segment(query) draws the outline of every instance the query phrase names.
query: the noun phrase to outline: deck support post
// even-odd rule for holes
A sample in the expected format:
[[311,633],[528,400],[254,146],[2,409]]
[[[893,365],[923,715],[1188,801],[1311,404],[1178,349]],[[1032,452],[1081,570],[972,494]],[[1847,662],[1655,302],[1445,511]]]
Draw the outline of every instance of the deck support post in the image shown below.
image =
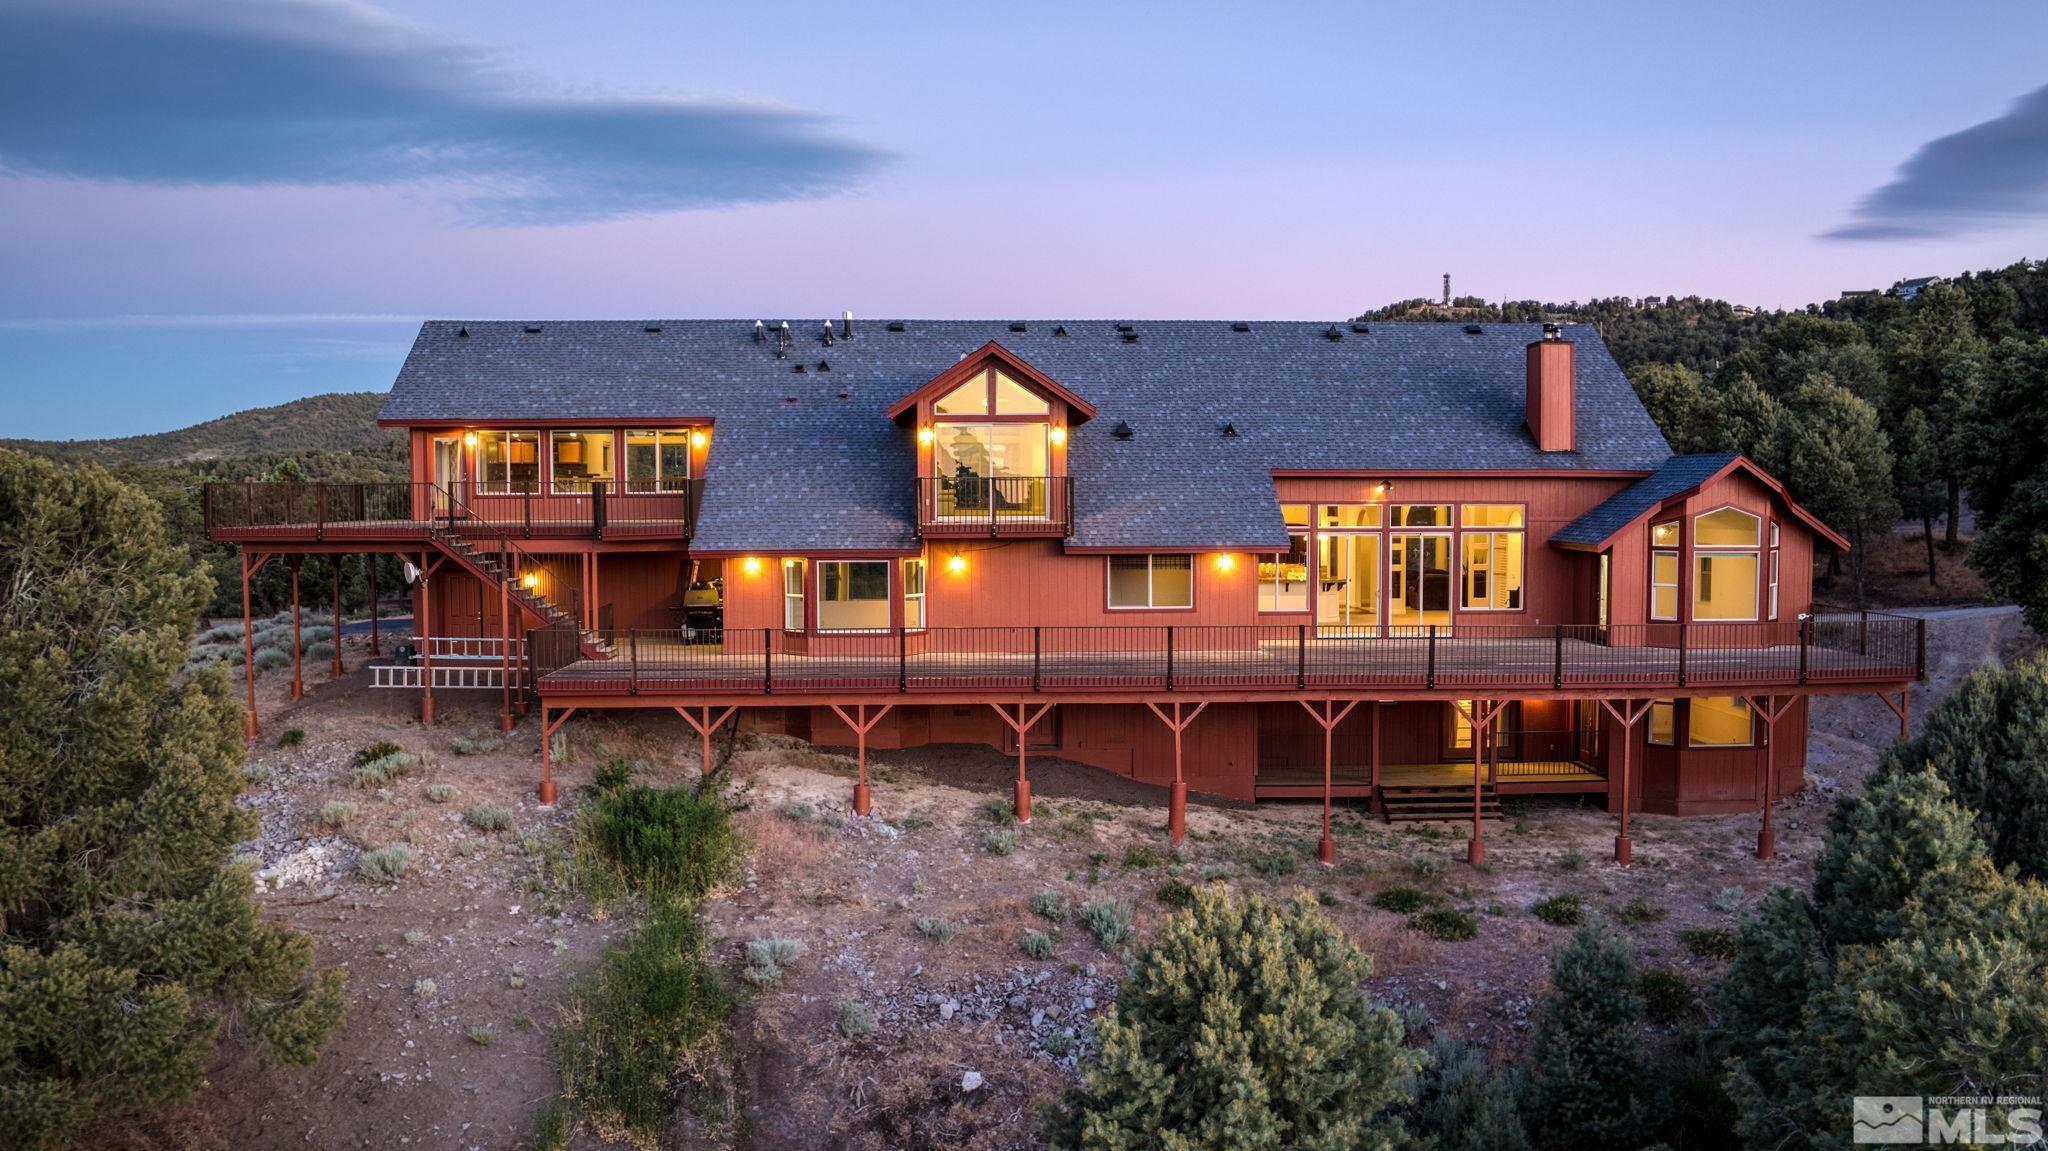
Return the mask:
[[712,774],[711,741],[712,734],[737,712],[737,706],[726,707],[714,717],[710,706],[706,706],[693,709],[676,705],[674,709],[700,737],[701,743],[700,776],[700,789]]
[[333,656],[331,670],[332,678],[341,678],[345,673],[342,648],[343,627],[341,571],[342,555],[334,554],[329,557],[332,570],[333,612]]
[[1324,756],[1324,772],[1322,802],[1322,832],[1318,847],[1318,860],[1327,867],[1335,863],[1334,842],[1332,833],[1334,729],[1361,701],[1355,699],[1345,703],[1341,710],[1336,709],[1336,700],[1326,700],[1316,703],[1306,700],[1296,701],[1316,720],[1323,732]]
[[1769,696],[1747,696],[1744,701],[1764,722],[1762,795],[1760,800],[1761,816],[1756,853],[1758,859],[1767,860],[1775,856],[1775,833],[1772,819],[1775,794],[1775,726],[1799,699],[1798,695],[1781,697]]
[[377,553],[365,553],[364,560],[367,571],[367,594],[370,612],[370,656],[375,657],[381,656],[380,643],[380,609],[377,584],[377,570],[379,566],[379,557]]
[[1173,778],[1169,786],[1169,820],[1168,827],[1170,844],[1176,850],[1183,844],[1186,834],[1186,809],[1187,787],[1184,776],[1183,733],[1207,706],[1206,702],[1195,704],[1190,711],[1187,705],[1177,701],[1169,705],[1172,709],[1171,718],[1158,704],[1148,701],[1146,706],[1173,731],[1174,767]]
[[300,577],[302,558],[296,554],[288,559],[291,583],[292,634],[292,678],[289,691],[290,697],[295,700],[303,697],[304,691],[302,672],[302,651]]
[[850,716],[839,704],[830,704],[831,710],[855,732],[857,744],[857,778],[852,805],[856,815],[864,817],[870,813],[871,798],[866,776],[867,735],[893,708],[893,704],[876,705],[872,717],[868,714],[871,705],[863,704],[855,705],[855,716]]
[[1496,719],[1507,707],[1507,701],[1472,700],[1469,704],[1455,700],[1453,705],[1465,716],[1470,726],[1473,745],[1473,789],[1472,826],[1468,847],[1468,862],[1475,867],[1485,862],[1485,849],[1483,835],[1483,788],[1486,782],[1486,752],[1492,726]]
[[244,655],[243,669],[246,688],[245,739],[254,740],[259,733],[259,727],[255,686],[256,668],[253,649],[253,622],[251,586],[254,575],[271,557],[266,554],[259,554],[253,559],[245,547],[241,554]]
[[551,716],[552,708],[543,701],[541,708],[540,740],[542,773],[537,792],[538,801],[544,805],[552,805],[556,802],[557,790],[553,775],[552,745],[555,734],[578,709],[574,707],[563,708],[558,716]]
[[421,724],[430,727],[434,722],[433,676],[431,654],[431,604],[429,587],[431,575],[429,565],[431,556],[423,551],[420,555],[420,575],[418,581],[418,604],[416,632],[420,640],[420,657],[422,668]]
[[1899,740],[1909,739],[1910,715],[1910,686],[1900,689],[1898,701],[1895,705],[1889,692],[1880,692],[1876,695],[1899,720]]
[[1631,773],[1634,725],[1642,719],[1654,704],[1655,700],[1644,700],[1639,707],[1631,700],[1612,701],[1602,698],[1599,702],[1604,711],[1622,726],[1622,804],[1619,829],[1615,841],[1614,857],[1617,864],[1625,867],[1631,865],[1633,846],[1629,833],[1629,817],[1633,802]]
[[1369,729],[1368,756],[1370,793],[1368,799],[1369,810],[1378,813],[1384,809],[1380,789],[1380,774],[1381,758],[1380,753],[1381,701],[1375,700],[1371,704],[1367,714]]
[[515,725],[512,709],[513,690],[511,649],[514,630],[511,623],[510,589],[512,576],[509,567],[505,566],[501,548],[500,567],[501,577],[496,581],[500,588],[501,704],[500,724],[501,732],[511,733]]
[[1016,715],[1012,717],[1006,709],[1008,705],[992,703],[990,705],[1014,734],[1017,741],[1017,778],[1015,782],[1013,804],[1015,816],[1019,823],[1029,823],[1031,819],[1031,790],[1026,768],[1028,732],[1054,705],[1046,703],[1027,713],[1028,703],[1018,701]]

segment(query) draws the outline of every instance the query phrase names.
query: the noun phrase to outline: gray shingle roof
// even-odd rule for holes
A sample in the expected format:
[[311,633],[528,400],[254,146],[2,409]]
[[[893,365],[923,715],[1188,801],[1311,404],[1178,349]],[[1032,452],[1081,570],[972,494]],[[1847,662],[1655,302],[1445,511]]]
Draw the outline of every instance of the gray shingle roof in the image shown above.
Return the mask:
[[1733,452],[1673,456],[1658,471],[1615,494],[1551,536],[1553,544],[1592,547],[1597,546],[1666,500],[1698,487],[1738,458]]
[[[1126,341],[1111,320],[1029,321],[1021,334],[1007,321],[899,321],[856,321],[854,339],[823,345],[820,320],[792,321],[795,340],[788,359],[776,359],[774,338],[756,345],[751,320],[542,322],[429,322],[423,326],[379,418],[392,422],[713,419],[715,429],[695,547],[707,551],[914,548],[912,432],[886,419],[888,405],[988,341],[997,342],[1097,406],[1097,418],[1072,430],[1068,465],[1075,484],[1075,547],[1282,548],[1287,542],[1271,479],[1272,470],[1655,470],[1670,450],[1595,331],[1567,327],[1577,346],[1577,451],[1539,453],[1524,426],[1525,346],[1542,334],[1537,324],[1487,324],[1475,336],[1459,324],[1385,323],[1330,341],[1325,322],[1256,322],[1244,333],[1221,321],[1132,321],[1138,340]],[[1136,430],[1127,442],[1111,435],[1120,420]]]

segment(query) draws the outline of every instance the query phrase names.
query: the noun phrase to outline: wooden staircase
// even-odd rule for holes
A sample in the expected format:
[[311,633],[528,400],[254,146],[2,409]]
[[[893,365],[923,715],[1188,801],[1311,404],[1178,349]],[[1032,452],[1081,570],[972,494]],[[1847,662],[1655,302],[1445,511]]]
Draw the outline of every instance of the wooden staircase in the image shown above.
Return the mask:
[[571,615],[549,599],[523,586],[500,562],[498,556],[503,553],[480,549],[470,540],[458,533],[442,527],[428,529],[428,536],[447,557],[494,589],[502,586],[513,602],[547,626],[570,628],[578,632],[580,653],[587,659],[612,659],[616,653],[611,643],[597,633],[583,629]]
[[[1474,803],[1472,787],[1468,784],[1460,786],[1429,786],[1381,787],[1381,801],[1386,820],[1390,823],[1437,821],[1466,821],[1471,819]],[[1491,782],[1480,785],[1480,811],[1482,819],[1501,820],[1502,814],[1498,795]]]

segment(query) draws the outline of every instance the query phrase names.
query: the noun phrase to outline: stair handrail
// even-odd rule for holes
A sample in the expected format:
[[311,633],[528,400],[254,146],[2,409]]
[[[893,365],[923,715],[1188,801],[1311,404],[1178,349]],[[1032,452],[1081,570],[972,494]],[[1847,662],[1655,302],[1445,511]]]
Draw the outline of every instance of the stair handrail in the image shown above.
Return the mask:
[[[456,492],[436,484],[435,488],[442,498],[447,509],[445,526],[435,525],[460,542],[464,536],[455,529],[458,518],[466,525],[465,532],[472,531],[496,551],[502,573],[500,578],[508,582],[513,593],[531,599],[542,598],[527,590],[518,580],[519,572],[526,567],[544,567],[535,554],[524,547],[504,528],[474,513]],[[585,632],[578,622],[573,625],[580,634]]]

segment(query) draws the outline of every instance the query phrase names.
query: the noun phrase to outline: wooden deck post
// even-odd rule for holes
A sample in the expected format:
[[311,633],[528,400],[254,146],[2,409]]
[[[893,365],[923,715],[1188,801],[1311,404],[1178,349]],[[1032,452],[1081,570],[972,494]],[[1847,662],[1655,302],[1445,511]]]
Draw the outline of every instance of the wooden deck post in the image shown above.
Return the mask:
[[332,569],[333,610],[333,655],[331,673],[333,678],[341,678],[345,673],[342,649],[343,629],[341,585],[341,556],[337,554],[329,556]]
[[1380,753],[1381,701],[1374,700],[1368,710],[1369,734],[1368,754],[1370,791],[1368,799],[1369,810],[1377,813],[1384,810],[1380,790],[1380,776],[1381,758]]
[[1014,734],[1017,741],[1017,777],[1014,787],[1013,808],[1019,823],[1029,823],[1031,819],[1031,791],[1026,769],[1028,731],[1055,705],[1049,703],[1041,705],[1027,716],[1028,703],[1018,701],[1016,718],[1012,718],[1006,710],[1007,705],[991,703],[992,707]]
[[1623,699],[1618,708],[1613,701],[1602,698],[1599,702],[1604,711],[1622,726],[1622,801],[1619,829],[1615,840],[1614,859],[1620,866],[1629,866],[1632,862],[1632,840],[1629,834],[1629,817],[1633,802],[1631,775],[1633,738],[1633,727],[1654,706],[1655,700],[1645,700],[1639,708],[1631,700]]
[[262,557],[253,566],[247,548],[242,548],[241,555],[242,599],[244,614],[244,677],[246,686],[245,739],[254,740],[259,733],[255,686],[256,668],[253,653],[253,630],[251,584],[254,572],[268,557]]
[[870,792],[866,777],[866,756],[868,732],[893,709],[893,704],[878,705],[871,719],[868,713],[870,705],[864,704],[855,705],[855,716],[850,716],[837,704],[830,704],[833,712],[855,732],[857,743],[857,778],[853,801],[855,814],[864,817],[869,814],[871,803]]
[[295,700],[303,697],[302,660],[300,574],[303,558],[294,554],[288,561],[291,577],[292,628],[292,678],[290,688],[290,697]]
[[1893,703],[1889,692],[1880,692],[1876,694],[1899,721],[1899,740],[1909,739],[1910,715],[1910,686],[1900,689],[1898,704]]
[[675,705],[674,710],[699,734],[701,742],[700,775],[700,788],[703,780],[708,780],[713,771],[711,752],[711,735],[737,712],[737,706],[728,706],[714,718],[711,707],[707,706],[694,709],[699,715],[692,715],[692,709]]
[[1172,730],[1174,747],[1174,773],[1169,789],[1169,837],[1171,846],[1177,850],[1185,840],[1187,787],[1184,777],[1183,746],[1183,732],[1207,706],[1206,702],[1194,705],[1193,711],[1185,711],[1186,705],[1177,701],[1171,704],[1172,718],[1156,704],[1148,701],[1146,706]]
[[510,590],[512,576],[510,568],[506,566],[501,548],[500,561],[501,578],[497,580],[500,590],[501,698],[500,732],[511,732],[515,724],[512,712],[513,693],[511,648],[514,632],[511,621]]
[[1334,729],[1361,702],[1355,699],[1347,702],[1341,710],[1336,710],[1336,700],[1323,700],[1319,705],[1307,700],[1296,701],[1312,716],[1322,729],[1324,748],[1324,773],[1322,803],[1322,832],[1318,848],[1318,860],[1326,866],[1334,864],[1334,841],[1332,833]]
[[370,656],[375,657],[381,656],[380,643],[380,609],[377,582],[377,570],[379,566],[377,553],[366,553],[364,558],[367,569],[367,590],[370,612]]
[[434,704],[432,683],[431,638],[431,615],[429,554],[423,551],[420,556],[420,575],[418,581],[418,608],[415,632],[420,638],[420,655],[422,671],[421,723],[430,727],[434,722]]
[[541,708],[541,725],[540,732],[542,773],[538,788],[538,800],[543,806],[556,803],[557,791],[552,768],[552,745],[554,735],[576,711],[575,707],[564,708],[558,717],[551,717],[552,708],[543,701]]
[[1771,859],[1775,853],[1775,835],[1772,818],[1775,795],[1775,726],[1798,700],[1798,696],[1749,696],[1744,699],[1745,704],[1763,718],[1765,726],[1762,754],[1764,767],[1761,801],[1761,818],[1756,853],[1757,859]]
[[1489,741],[1492,724],[1507,706],[1507,701],[1472,700],[1468,703],[1454,700],[1452,705],[1465,716],[1469,724],[1473,746],[1473,793],[1472,826],[1468,847],[1468,863],[1477,866],[1485,861],[1485,849],[1483,835],[1483,788],[1486,782],[1486,746]]

